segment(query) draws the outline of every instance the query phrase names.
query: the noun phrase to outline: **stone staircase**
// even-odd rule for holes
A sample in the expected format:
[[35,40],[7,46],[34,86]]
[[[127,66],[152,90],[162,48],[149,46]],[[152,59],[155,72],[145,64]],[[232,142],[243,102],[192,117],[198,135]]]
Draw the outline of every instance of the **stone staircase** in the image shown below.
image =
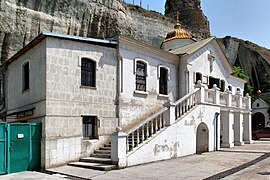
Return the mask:
[[170,104],[176,107],[175,108],[173,112],[172,111],[173,116],[169,117],[166,115],[170,109],[171,108],[165,107],[161,109],[157,112],[147,118],[139,124],[130,129],[126,132],[127,136],[126,144],[126,148],[127,154],[140,146],[144,145],[144,142],[158,135],[162,130],[171,125],[171,120],[175,121],[178,120],[178,121],[184,116],[189,113],[193,110],[197,103],[196,100],[196,94],[198,91],[198,89],[193,92],[183,97],[174,103]]
[[68,164],[69,166],[73,166],[85,168],[97,170],[103,171],[107,171],[111,170],[116,166],[112,164],[111,157],[111,143],[107,143],[102,147],[97,150],[95,150],[93,154],[89,157],[83,158],[81,158],[79,162],[73,162]]

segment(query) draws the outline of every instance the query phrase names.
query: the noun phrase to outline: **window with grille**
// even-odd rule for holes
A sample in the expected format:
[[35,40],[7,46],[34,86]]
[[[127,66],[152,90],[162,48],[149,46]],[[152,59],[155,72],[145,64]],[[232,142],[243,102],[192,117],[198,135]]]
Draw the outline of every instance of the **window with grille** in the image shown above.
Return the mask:
[[136,90],[141,91],[146,91],[146,85],[147,67],[146,63],[139,61],[137,61],[136,64]]
[[28,62],[24,64],[23,67],[22,72],[23,70],[23,77],[22,75],[23,79],[22,78],[23,83],[22,85],[23,87],[23,91],[27,90],[29,89],[30,79],[30,73],[29,62]]
[[160,67],[160,71],[159,86],[159,94],[163,94],[166,95],[168,94],[167,90],[168,74],[168,70],[166,68]]
[[97,139],[98,137],[97,128],[98,130],[97,125],[97,118],[94,116],[82,116],[83,124],[83,138],[86,139]]
[[96,62],[86,58],[82,58],[81,61],[81,85],[84,86],[95,87],[96,85]]

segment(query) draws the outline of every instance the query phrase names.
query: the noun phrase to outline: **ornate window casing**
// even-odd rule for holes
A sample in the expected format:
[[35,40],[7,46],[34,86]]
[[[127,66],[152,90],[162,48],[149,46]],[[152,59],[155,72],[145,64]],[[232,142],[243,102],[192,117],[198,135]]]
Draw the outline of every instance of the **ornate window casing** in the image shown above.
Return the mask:
[[30,89],[30,63],[31,62],[27,61],[23,64],[22,69],[22,90],[25,91]]
[[170,79],[170,69],[168,67],[161,65],[159,65],[158,67],[158,71],[159,87],[159,94],[166,95],[168,95],[168,82]]
[[81,70],[81,86],[92,87],[96,87],[96,61],[93,60],[85,57],[82,57],[80,62]]
[[134,64],[135,62],[134,66],[135,82],[135,91],[137,91],[146,92],[147,90],[147,84],[148,68],[148,64],[145,60],[139,59],[135,59]]

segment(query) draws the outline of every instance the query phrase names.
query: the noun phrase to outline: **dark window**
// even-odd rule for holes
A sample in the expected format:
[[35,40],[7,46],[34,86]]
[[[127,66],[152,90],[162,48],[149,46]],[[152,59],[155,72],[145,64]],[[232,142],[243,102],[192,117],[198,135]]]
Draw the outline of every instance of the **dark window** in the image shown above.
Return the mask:
[[261,104],[257,103],[257,107],[260,107],[260,105]]
[[214,84],[216,84],[219,89],[220,85],[220,83],[219,85],[220,81],[220,80],[213,77],[209,77],[209,89],[212,89]]
[[237,92],[240,92],[240,88],[237,88]]
[[139,61],[137,61],[136,66],[136,90],[142,91],[146,91],[146,77],[147,73],[146,72],[147,68],[146,63]]
[[83,122],[83,138],[86,139],[97,139],[98,135],[97,137],[97,118],[94,116],[82,116]]
[[162,68],[161,66],[160,71],[159,86],[159,94],[163,94],[166,95],[168,94],[167,91],[168,73],[168,70],[166,68]]
[[202,84],[202,74],[197,72],[196,75],[195,85],[196,84],[197,84],[199,80],[200,80]]
[[23,70],[23,91],[28,90],[29,89],[30,75],[29,63],[28,61],[25,65],[24,63]]
[[229,85],[228,87],[229,91],[233,92],[232,91],[232,86]]
[[225,81],[223,80],[221,80],[220,84],[221,82],[221,86],[220,89],[223,93],[225,90]]
[[81,61],[81,84],[82,86],[86,86],[95,87],[96,85],[96,62],[86,58],[82,58]]

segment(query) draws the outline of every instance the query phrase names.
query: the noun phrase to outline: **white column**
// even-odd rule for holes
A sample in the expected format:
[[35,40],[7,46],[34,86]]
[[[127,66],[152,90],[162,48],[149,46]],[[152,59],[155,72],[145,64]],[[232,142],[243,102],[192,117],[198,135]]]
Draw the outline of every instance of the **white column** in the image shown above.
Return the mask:
[[218,85],[214,84],[212,89],[215,90],[214,97],[214,104],[219,105],[220,105],[220,89],[216,86]]
[[229,148],[234,146],[234,142],[233,144],[234,138],[233,124],[234,122],[234,115],[232,110],[228,110],[230,111],[221,111],[221,119],[223,126],[222,138],[222,142],[221,147],[227,147]]
[[205,101],[205,88],[206,88],[201,82],[201,80],[198,80],[197,84],[193,87],[201,89],[196,93],[197,98],[196,96],[197,102],[195,103],[204,103]]
[[251,114],[253,113],[249,112],[248,113],[244,113],[243,120],[243,126],[244,136],[243,140],[244,138],[244,143],[247,144],[251,144],[253,143],[252,138],[252,134],[251,119]]
[[236,96],[237,98],[237,107],[242,108],[242,94],[241,96],[240,92],[237,92]]
[[226,103],[227,107],[233,106],[232,105],[232,94],[231,93],[227,88],[225,92],[226,92]]
[[120,127],[116,128],[116,132],[113,135],[111,141],[111,159],[113,163],[118,165],[120,167],[126,167],[127,163],[126,154],[126,144],[127,134],[123,133]]
[[166,124],[164,125],[169,126],[174,123],[176,119],[175,118],[175,107],[176,107],[174,103],[170,100],[165,104],[165,107],[168,107],[168,109],[165,113],[165,118],[164,116]]
[[234,145],[236,146],[240,146],[244,144],[243,139],[243,112],[241,111],[239,112],[235,112],[234,115]]

